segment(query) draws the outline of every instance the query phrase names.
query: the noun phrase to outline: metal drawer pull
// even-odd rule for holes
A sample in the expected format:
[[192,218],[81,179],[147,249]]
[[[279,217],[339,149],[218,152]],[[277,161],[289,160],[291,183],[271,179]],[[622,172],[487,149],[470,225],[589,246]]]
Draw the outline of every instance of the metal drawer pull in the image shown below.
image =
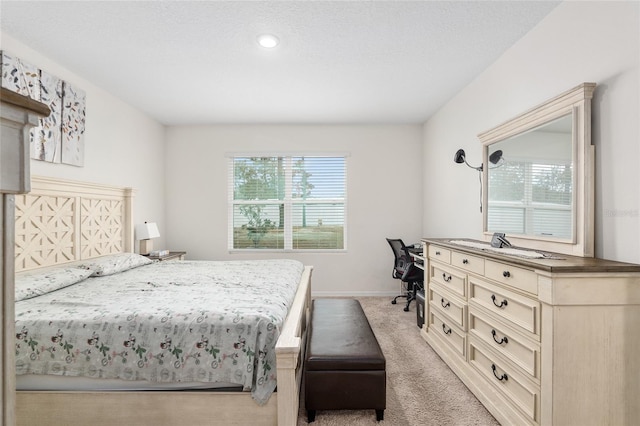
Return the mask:
[[491,298],[493,302],[493,304],[497,307],[502,308],[508,305],[508,303],[506,299],[505,299],[499,304],[496,303],[496,296],[494,295],[492,295]]
[[447,301],[445,304],[445,301],[442,297],[441,299],[441,306],[444,308],[448,308],[450,306],[450,302]]
[[450,275],[447,277],[446,273],[443,272],[442,276],[444,281],[446,282],[450,282],[452,278],[452,276]]
[[507,336],[502,337],[500,340],[497,340],[496,337],[497,333],[495,329],[492,329],[492,334],[494,341],[498,344],[502,345],[503,343],[506,344],[508,343],[508,339]]
[[442,253],[440,251],[436,251],[435,254],[437,256],[438,256]]
[[492,368],[494,376],[499,380],[502,381],[507,381],[508,379],[508,377],[506,373],[504,373],[500,376],[499,377],[496,373],[496,368],[495,364],[492,364]]
[[509,271],[503,271],[503,277],[508,278],[512,275],[510,273]]
[[449,334],[451,334],[452,330],[451,328],[448,328],[448,331],[447,328],[443,322],[442,326],[443,332],[448,335]]
[[467,263],[468,265],[469,261],[468,259],[464,259],[463,258],[462,263],[466,265]]

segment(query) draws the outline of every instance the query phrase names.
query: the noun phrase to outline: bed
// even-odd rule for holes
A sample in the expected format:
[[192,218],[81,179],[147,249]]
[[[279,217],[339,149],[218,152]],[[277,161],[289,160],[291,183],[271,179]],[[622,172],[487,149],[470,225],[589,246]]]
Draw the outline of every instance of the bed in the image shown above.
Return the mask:
[[[16,394],[17,425],[48,424],[83,425],[132,424],[141,425],[218,424],[293,425],[297,423],[302,362],[309,313],[311,268],[293,260],[152,262],[134,253],[131,217],[132,189],[33,177],[31,193],[16,197],[16,370],[21,381]],[[50,379],[45,382],[35,378],[43,374]],[[108,299],[111,304],[97,303]]]

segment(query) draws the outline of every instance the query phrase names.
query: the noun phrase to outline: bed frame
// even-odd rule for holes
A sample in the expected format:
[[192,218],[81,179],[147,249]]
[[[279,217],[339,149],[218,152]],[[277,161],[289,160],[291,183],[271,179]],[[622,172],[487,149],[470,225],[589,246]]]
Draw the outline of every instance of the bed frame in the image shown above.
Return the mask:
[[[306,333],[310,311],[312,266],[306,266],[295,298],[276,345],[277,389],[265,405],[259,406],[247,392],[201,391],[107,391],[103,392],[39,391],[16,391],[16,411],[17,425],[97,425],[130,424],[156,426],[184,424],[231,425],[272,425],[289,426],[296,425],[298,417],[302,363],[306,347]],[[16,271],[47,267],[109,254],[133,251],[132,199],[135,192],[131,189],[49,178],[31,177],[32,192],[16,196],[16,226],[15,233]]]

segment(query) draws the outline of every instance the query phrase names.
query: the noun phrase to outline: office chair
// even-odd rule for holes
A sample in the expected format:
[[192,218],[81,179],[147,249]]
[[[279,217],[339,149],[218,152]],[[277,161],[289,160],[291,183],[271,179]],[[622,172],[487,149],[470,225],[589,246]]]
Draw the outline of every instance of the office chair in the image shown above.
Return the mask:
[[386,238],[393,251],[395,259],[392,273],[392,277],[401,281],[404,285],[403,294],[396,296],[390,303],[396,304],[398,298],[406,298],[407,301],[403,311],[408,312],[411,301],[415,300],[417,291],[423,288],[424,276],[424,271],[415,265],[414,260],[410,254],[410,250],[415,246],[406,246],[401,239],[392,239]]

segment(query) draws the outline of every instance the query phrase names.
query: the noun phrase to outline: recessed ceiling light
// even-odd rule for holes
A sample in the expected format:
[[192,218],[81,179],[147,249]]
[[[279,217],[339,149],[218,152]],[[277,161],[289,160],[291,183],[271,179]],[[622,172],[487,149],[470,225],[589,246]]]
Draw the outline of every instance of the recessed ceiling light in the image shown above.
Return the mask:
[[276,36],[269,34],[263,34],[258,37],[258,44],[264,48],[265,48],[269,49],[274,48],[279,44],[279,40]]

